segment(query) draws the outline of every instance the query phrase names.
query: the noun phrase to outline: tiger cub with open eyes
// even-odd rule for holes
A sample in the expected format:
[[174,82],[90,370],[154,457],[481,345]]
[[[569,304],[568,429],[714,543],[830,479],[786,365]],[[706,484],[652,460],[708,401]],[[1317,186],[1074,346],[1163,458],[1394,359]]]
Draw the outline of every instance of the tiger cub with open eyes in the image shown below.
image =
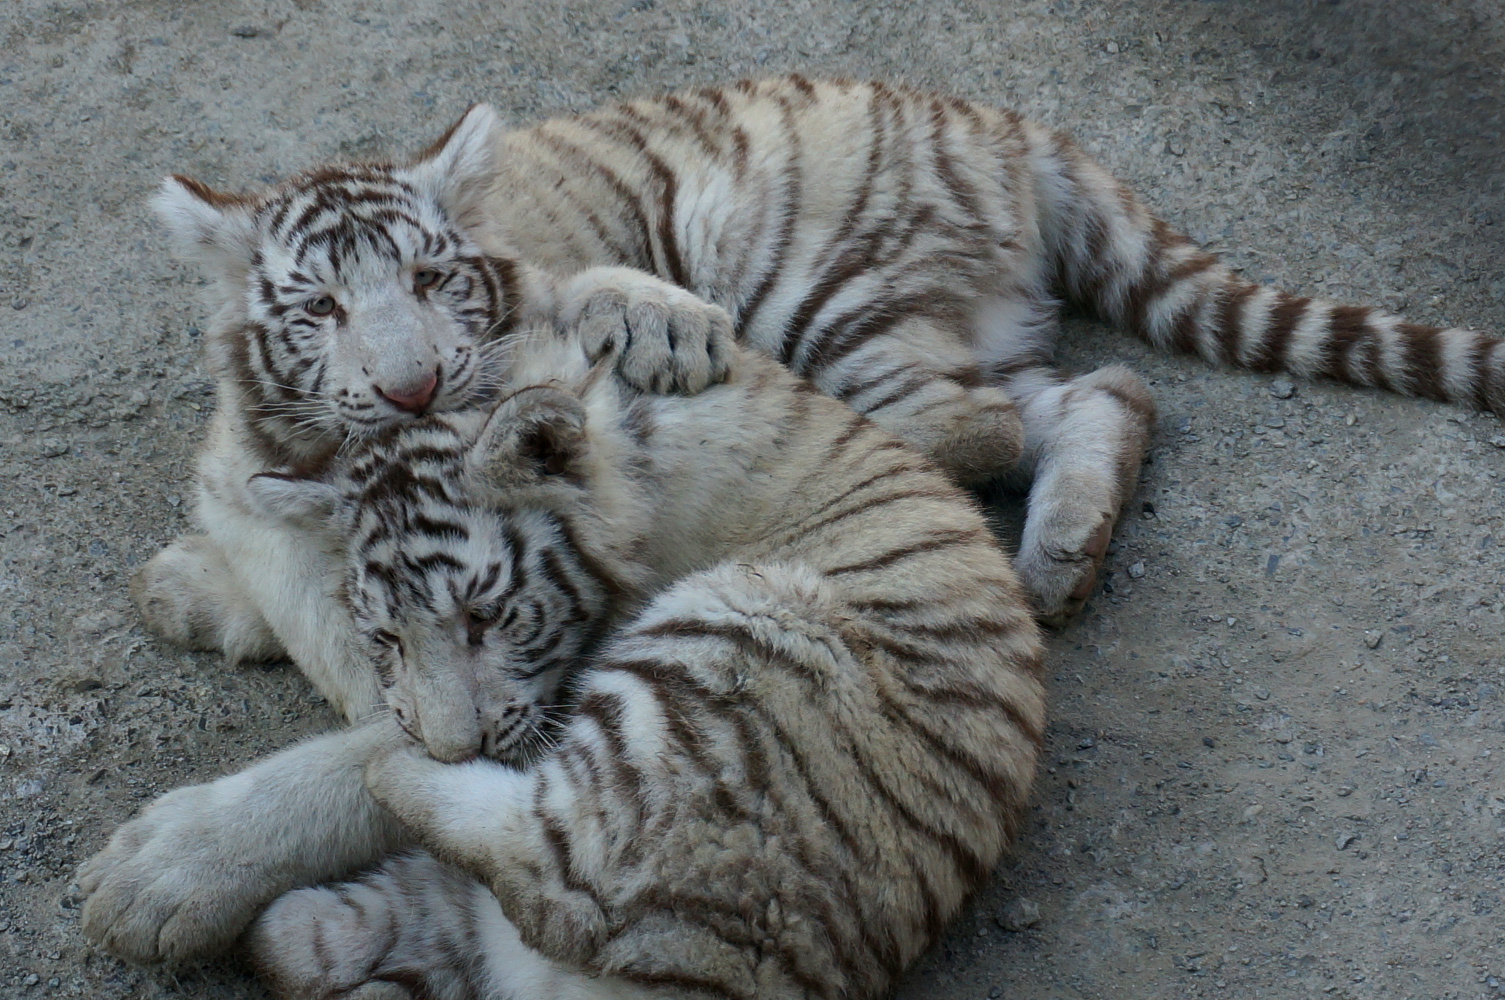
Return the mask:
[[[184,955],[183,941],[230,941],[273,894],[293,888],[259,917],[246,940],[277,990],[288,997],[602,998],[683,996],[868,998],[882,995],[937,936],[1019,828],[1044,726],[1040,638],[1024,593],[974,501],[908,446],[756,353],[735,353],[727,381],[690,398],[642,396],[551,340],[513,354],[522,383],[489,418],[438,414],[353,448],[338,482],[259,476],[250,489],[266,509],[309,529],[331,524],[347,549],[344,592],[396,717],[418,748],[385,719],[293,749],[240,774],[168,796],[120,832],[82,875],[85,933],[121,954]],[[364,867],[407,848],[352,884],[295,888]],[[372,801],[356,795],[363,763]]]
[[[211,276],[210,360],[219,378],[220,408],[201,467],[200,519],[208,535],[186,535],[147,566],[135,590],[148,622],[172,640],[248,657],[288,653],[347,717],[358,717],[375,699],[317,583],[326,569],[304,537],[249,515],[240,490],[247,476],[282,463],[314,468],[344,440],[485,397],[495,345],[532,317],[551,316],[624,342],[624,374],[641,387],[692,391],[717,377],[717,348],[730,336],[781,361],[968,481],[1010,472],[1033,481],[1016,566],[1043,619],[1061,621],[1087,599],[1121,505],[1132,491],[1155,412],[1144,385],[1121,367],[1065,378],[1050,365],[1060,298],[1084,306],[1154,345],[1260,371],[1288,370],[1505,412],[1505,356],[1496,337],[1411,324],[1369,308],[1341,306],[1251,284],[1155,216],[1066,136],[1000,109],[895,84],[809,79],[797,75],[633,100],[512,130],[478,105],[414,163],[321,168],[262,195],[228,196],[181,177],[166,182],[159,204],[183,251]],[[682,289],[728,310],[734,326],[713,329]]]

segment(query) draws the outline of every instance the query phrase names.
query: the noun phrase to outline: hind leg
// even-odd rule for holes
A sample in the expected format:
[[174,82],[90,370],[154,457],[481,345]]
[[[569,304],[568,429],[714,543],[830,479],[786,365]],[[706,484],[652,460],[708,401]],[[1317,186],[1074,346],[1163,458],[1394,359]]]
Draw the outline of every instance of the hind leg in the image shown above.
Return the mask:
[[[289,1000],[545,1000],[647,1000],[663,994],[611,976],[587,974],[556,964],[525,944],[489,889],[469,874],[421,852],[389,858],[379,869],[356,881],[296,890],[283,896],[265,911],[245,939],[253,960],[271,984],[275,995]],[[440,775],[452,773],[448,765],[437,765]]]
[[[965,338],[923,321],[912,320],[885,336],[874,339],[836,364],[809,375],[822,391],[848,404],[932,459],[959,483],[977,484],[1010,471],[1020,459],[1025,443],[1025,432],[1018,410],[1007,391],[984,383],[969,351],[964,357],[954,356]],[[919,345],[932,341],[937,348],[928,354]]]
[[258,919],[245,939],[254,963],[265,974],[277,996],[296,1000],[357,997],[361,1000],[383,1000],[413,997],[478,997],[484,995],[483,958],[475,943],[477,909],[498,904],[476,880],[424,853],[390,857],[380,868],[357,881],[295,890],[277,899]]
[[172,643],[191,649],[222,651],[230,662],[282,659],[287,655],[251,598],[242,590],[219,547],[208,536],[184,534],[153,557],[131,580],[131,594],[149,628]]
[[1031,368],[1007,379],[1006,388],[1019,405],[1027,437],[1022,471],[1033,473],[1025,525],[1015,566],[1043,622],[1059,626],[1080,610],[1092,591],[1121,509],[1134,490],[1155,415],[1154,403],[1141,380],[1126,368],[1112,366],[1067,380],[1046,368]]

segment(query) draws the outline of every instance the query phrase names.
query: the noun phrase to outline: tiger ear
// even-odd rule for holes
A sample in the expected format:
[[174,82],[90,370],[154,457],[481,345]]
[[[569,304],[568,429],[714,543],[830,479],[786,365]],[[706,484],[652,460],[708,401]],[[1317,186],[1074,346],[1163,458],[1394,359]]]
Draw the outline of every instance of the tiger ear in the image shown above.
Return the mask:
[[343,522],[348,504],[339,489],[322,481],[277,473],[258,473],[247,480],[247,492],[254,510],[266,517],[290,522],[307,530],[333,535],[343,533]]
[[177,174],[164,179],[151,205],[168,228],[178,257],[201,266],[208,277],[240,278],[249,268],[255,245],[255,229],[253,212],[249,202],[242,198],[217,192],[201,182]]
[[470,107],[450,129],[418,157],[409,169],[411,179],[437,201],[452,221],[461,226],[471,225],[497,170],[498,146],[505,129],[498,115],[488,104],[480,103]]
[[499,488],[532,485],[551,480],[575,478],[582,474],[589,451],[585,406],[577,396],[550,386],[533,386],[521,390],[500,404],[488,419],[470,453],[470,466],[488,485]]

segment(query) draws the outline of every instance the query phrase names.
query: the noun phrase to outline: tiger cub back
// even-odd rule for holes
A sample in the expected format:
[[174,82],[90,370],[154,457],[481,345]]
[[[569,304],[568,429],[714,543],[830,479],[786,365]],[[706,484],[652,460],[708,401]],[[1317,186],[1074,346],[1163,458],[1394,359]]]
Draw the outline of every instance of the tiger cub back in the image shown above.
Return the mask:
[[[409,729],[429,745],[429,720],[447,716],[423,691],[472,695],[453,715],[481,717],[487,734],[461,750],[440,738],[440,756],[400,753],[368,769],[368,785],[436,853],[484,877],[502,911],[470,921],[473,996],[523,996],[540,962],[590,997],[635,986],[729,996],[876,996],[891,988],[991,870],[1020,823],[1044,725],[1039,636],[1015,576],[974,503],[906,445],[757,355],[738,354],[729,381],[695,397],[639,397],[582,359],[565,366],[550,346],[547,368],[567,377],[513,393],[475,437],[454,428],[446,478],[421,487],[422,501],[400,510],[394,491],[370,484],[414,476],[411,458],[435,453],[434,433],[416,450],[398,434],[355,461],[366,471],[343,487],[338,521],[351,532],[347,594]],[[377,919],[403,923],[395,868],[361,883],[363,926],[329,889],[289,894],[264,917],[252,940],[276,983],[350,987],[350,969],[322,978],[314,952],[298,944],[315,927],[348,929],[323,952],[371,955],[367,978],[460,976],[452,949],[371,947]],[[561,593],[608,604],[620,624],[583,664],[541,685],[521,647],[548,633],[558,647],[591,648],[590,622],[545,619]],[[300,486],[282,481],[262,484],[291,508]],[[454,907],[474,912],[475,895],[455,889]]]

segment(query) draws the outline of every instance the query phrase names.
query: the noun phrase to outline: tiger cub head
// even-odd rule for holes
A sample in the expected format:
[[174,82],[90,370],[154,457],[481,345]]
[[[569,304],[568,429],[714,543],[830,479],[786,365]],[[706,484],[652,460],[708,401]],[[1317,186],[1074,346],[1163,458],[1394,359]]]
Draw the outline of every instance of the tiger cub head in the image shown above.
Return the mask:
[[439,761],[458,761],[480,755],[520,765],[545,746],[574,676],[612,614],[637,588],[630,566],[599,541],[599,532],[612,530],[591,499],[602,484],[587,435],[585,407],[577,396],[539,385],[512,395],[487,419],[471,414],[434,415],[364,442],[337,483],[267,474],[251,477],[250,493],[266,512],[314,528],[323,526],[346,547],[345,599],[390,707],[401,726]]
[[414,419],[426,412],[460,409],[474,404],[488,389],[484,345],[501,318],[517,303],[517,271],[511,259],[488,256],[477,242],[486,240],[481,205],[492,178],[502,126],[491,108],[478,104],[426,152],[407,165],[377,164],[315,169],[259,194],[224,194],[183,176],[165,179],[153,203],[184,259],[197,264],[209,280],[213,317],[209,362],[264,442],[301,456]]

